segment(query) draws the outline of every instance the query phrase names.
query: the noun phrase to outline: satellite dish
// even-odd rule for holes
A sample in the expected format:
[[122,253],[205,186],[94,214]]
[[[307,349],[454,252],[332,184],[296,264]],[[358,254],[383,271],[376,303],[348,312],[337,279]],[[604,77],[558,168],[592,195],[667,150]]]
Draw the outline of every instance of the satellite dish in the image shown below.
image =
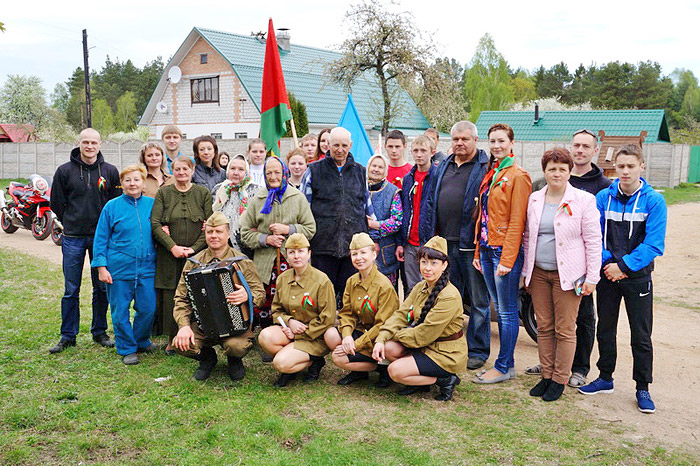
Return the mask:
[[176,84],[181,80],[182,76],[182,72],[181,69],[177,66],[174,66],[169,69],[168,75],[168,79],[174,84]]
[[157,112],[162,113],[166,113],[168,112],[168,108],[166,103],[162,101],[161,101],[157,103],[156,108]]

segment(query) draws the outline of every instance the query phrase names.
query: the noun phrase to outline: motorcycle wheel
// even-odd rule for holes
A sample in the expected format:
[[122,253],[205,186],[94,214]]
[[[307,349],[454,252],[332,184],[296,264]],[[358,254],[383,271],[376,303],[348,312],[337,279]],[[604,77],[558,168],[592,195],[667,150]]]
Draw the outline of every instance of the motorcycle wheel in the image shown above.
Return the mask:
[[519,292],[520,316],[524,328],[527,334],[536,342],[538,333],[534,307],[531,297],[523,288]]
[[39,217],[35,217],[32,222],[32,234],[36,240],[43,240],[47,238],[51,233],[52,227],[52,222],[51,218],[47,213]]
[[18,228],[18,227],[13,224],[11,220],[6,213],[3,212],[1,216],[0,221],[1,227],[4,232],[10,234],[15,232]]
[[54,223],[52,221],[51,230],[51,238],[54,243],[58,246],[62,246],[63,233],[61,229],[56,228]]

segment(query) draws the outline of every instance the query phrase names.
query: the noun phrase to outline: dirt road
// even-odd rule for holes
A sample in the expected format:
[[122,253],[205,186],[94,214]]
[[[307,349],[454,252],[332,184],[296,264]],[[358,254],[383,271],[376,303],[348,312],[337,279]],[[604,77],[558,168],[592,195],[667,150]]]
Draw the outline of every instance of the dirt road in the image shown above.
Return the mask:
[[[654,276],[655,305],[653,338],[654,350],[654,382],[649,388],[658,407],[654,415],[641,414],[636,408],[628,324],[625,312],[621,312],[618,336],[618,359],[614,395],[584,396],[567,387],[564,397],[571,399],[591,417],[631,427],[631,435],[634,440],[647,436],[653,437],[656,443],[672,446],[681,446],[691,452],[700,450],[700,404],[696,401],[700,388],[700,268],[700,204],[684,204],[670,207],[665,256],[657,261]],[[61,249],[49,240],[36,241],[27,230],[20,230],[10,236],[0,231],[0,247],[14,249],[59,264],[61,263]],[[516,349],[516,368],[520,381],[532,379],[532,386],[538,379],[522,375],[527,366],[537,363],[537,345],[522,331]],[[492,353],[490,364],[498,351],[497,326],[493,324]],[[599,375],[595,365],[598,355],[595,349],[589,381]]]

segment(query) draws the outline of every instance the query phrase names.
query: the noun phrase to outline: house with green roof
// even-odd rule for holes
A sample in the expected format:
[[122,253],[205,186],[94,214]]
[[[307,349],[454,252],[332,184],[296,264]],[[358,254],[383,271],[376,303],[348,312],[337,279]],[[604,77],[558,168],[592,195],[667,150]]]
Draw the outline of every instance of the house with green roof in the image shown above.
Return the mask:
[[482,111],[476,124],[479,135],[485,138],[489,127],[496,123],[504,123],[512,126],[517,141],[554,141],[569,142],[574,132],[583,128],[591,130],[597,134],[599,130],[603,130],[607,136],[639,136],[642,131],[647,131],[644,144],[665,143],[670,143],[670,137],[664,110],[612,110],[576,111]]
[[[261,35],[248,36],[194,27],[167,65],[138,124],[150,127],[151,138],[159,138],[164,127],[170,124],[176,124],[189,139],[205,134],[226,139],[258,137],[259,132],[262,77],[266,39]],[[322,128],[336,126],[346,104],[348,91],[339,85],[328,82],[325,75],[326,65],[340,57],[340,53],[291,43],[287,30],[278,30],[278,44],[287,90],[306,106],[310,132],[317,132]],[[364,125],[370,133],[380,128],[380,109],[381,90],[368,72],[350,91]],[[421,133],[429,127],[429,123],[408,94],[401,88],[398,93],[399,106],[404,110],[390,126],[410,134]]]

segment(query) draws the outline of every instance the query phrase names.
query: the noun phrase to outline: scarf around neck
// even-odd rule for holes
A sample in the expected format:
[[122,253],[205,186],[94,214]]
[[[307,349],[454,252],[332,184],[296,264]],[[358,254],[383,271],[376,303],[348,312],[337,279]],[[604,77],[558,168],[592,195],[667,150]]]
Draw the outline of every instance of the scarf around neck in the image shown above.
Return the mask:
[[500,161],[496,161],[493,166],[486,175],[482,181],[479,191],[481,195],[488,187],[489,191],[492,187],[499,172],[509,167],[514,165],[515,161],[515,156],[511,153],[499,162]]

